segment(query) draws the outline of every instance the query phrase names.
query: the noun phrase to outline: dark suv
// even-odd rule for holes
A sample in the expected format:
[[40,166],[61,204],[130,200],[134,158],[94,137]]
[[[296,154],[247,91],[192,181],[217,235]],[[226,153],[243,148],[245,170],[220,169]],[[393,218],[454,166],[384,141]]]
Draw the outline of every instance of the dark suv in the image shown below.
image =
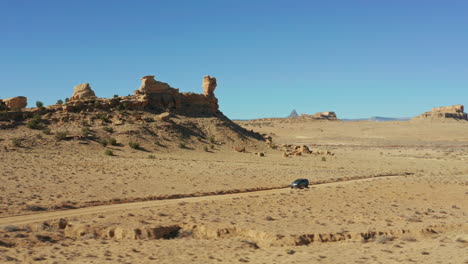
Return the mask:
[[308,179],[298,179],[294,181],[290,184],[291,189],[292,188],[298,188],[302,189],[304,188],[308,188],[309,184],[309,183]]

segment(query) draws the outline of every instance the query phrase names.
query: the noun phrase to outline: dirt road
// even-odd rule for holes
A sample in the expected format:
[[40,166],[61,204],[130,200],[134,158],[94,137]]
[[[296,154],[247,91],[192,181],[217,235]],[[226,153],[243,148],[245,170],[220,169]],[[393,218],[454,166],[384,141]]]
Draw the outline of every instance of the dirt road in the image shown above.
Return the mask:
[[[137,209],[169,205],[176,205],[181,202],[188,203],[194,203],[206,201],[211,201],[252,196],[286,193],[292,191],[288,188],[280,188],[276,189],[244,192],[229,194],[210,195],[195,197],[189,197],[173,199],[136,202],[117,204],[96,206],[77,209],[73,209],[62,211],[58,211],[16,216],[0,218],[0,228],[10,225],[22,225],[40,222],[55,219],[71,217],[75,217],[92,214],[126,210]],[[299,191],[311,191],[315,188],[320,188],[328,186],[348,184],[359,181],[370,181],[377,180],[399,176],[408,176],[406,175],[386,175],[384,176],[374,176],[366,178],[354,179],[314,185],[307,190],[296,190]]]

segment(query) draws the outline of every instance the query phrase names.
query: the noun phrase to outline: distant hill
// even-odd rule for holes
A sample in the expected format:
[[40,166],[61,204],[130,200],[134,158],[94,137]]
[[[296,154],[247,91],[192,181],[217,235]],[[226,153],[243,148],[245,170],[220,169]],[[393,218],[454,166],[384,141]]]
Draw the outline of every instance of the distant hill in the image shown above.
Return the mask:
[[411,118],[404,117],[400,118],[385,117],[381,117],[375,116],[374,117],[366,118],[348,119],[340,119],[343,121],[371,121],[378,122],[395,121],[407,121],[411,119]]
[[292,118],[300,116],[299,115],[295,109],[293,109],[289,116],[286,118]]

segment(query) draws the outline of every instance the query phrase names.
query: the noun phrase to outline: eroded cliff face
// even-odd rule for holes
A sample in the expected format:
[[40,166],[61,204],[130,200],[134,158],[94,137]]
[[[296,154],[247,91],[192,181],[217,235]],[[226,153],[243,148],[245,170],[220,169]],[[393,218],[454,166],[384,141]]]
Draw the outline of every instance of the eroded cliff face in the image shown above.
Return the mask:
[[467,113],[464,113],[464,106],[462,105],[454,105],[452,106],[438,107],[432,108],[432,111],[429,111],[422,114],[414,118],[414,120],[442,120],[440,121],[447,120],[468,120],[468,116]]
[[[180,93],[178,89],[173,88],[166,83],[156,81],[154,76],[143,76],[140,88],[134,92],[135,97],[129,101],[138,101],[137,105],[144,108],[170,110],[178,111],[178,112],[189,115],[206,114],[213,114],[217,113],[219,108],[217,99],[214,95],[214,91],[217,85],[216,78],[208,76],[204,77],[202,82],[203,94],[193,93]],[[130,105],[135,105],[135,103],[130,103]]]

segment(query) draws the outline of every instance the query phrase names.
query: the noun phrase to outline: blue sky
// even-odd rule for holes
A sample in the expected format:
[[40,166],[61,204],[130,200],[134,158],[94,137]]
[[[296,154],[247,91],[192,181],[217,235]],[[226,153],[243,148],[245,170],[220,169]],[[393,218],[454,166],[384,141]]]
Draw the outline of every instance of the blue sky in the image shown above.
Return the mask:
[[375,116],[414,116],[436,106],[468,103],[468,1],[379,0],[275,1],[253,0],[224,1],[220,0],[166,1],[89,0],[73,1],[0,0],[0,99],[24,94],[32,107],[38,99],[47,105],[70,96],[75,85],[88,81],[99,97],[130,94],[139,87],[142,75],[153,75],[181,91],[200,92],[202,77],[209,74],[218,78],[217,96],[222,110],[228,117],[235,119],[286,116],[294,109],[301,113],[310,114],[321,111],[336,111],[339,118],[351,118]]

